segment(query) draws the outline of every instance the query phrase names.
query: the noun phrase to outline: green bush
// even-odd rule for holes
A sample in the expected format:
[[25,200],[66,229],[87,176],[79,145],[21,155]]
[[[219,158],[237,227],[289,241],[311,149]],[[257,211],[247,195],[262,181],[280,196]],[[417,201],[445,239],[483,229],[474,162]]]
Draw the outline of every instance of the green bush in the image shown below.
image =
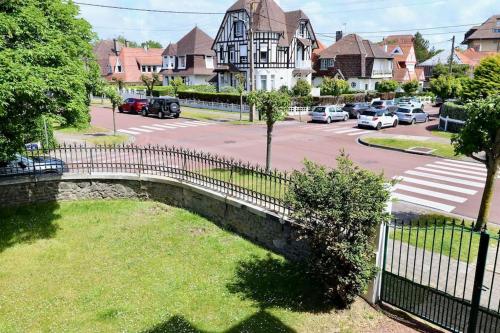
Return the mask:
[[441,76],[430,80],[430,89],[435,95],[445,99],[458,97],[461,94],[462,88],[461,80],[452,76],[446,75]]
[[291,209],[290,217],[297,223],[303,225],[302,236],[308,240],[311,252],[308,262],[311,270],[323,283],[325,296],[330,300],[344,306],[350,306],[357,295],[363,293],[376,272],[373,241],[378,226],[390,217],[385,208],[391,195],[385,185],[384,175],[376,175],[353,164],[343,152],[337,159],[337,169],[329,169],[306,160],[304,170],[293,172],[286,200]]
[[[221,93],[198,92],[186,91],[178,91],[178,97],[182,99],[194,99],[211,102],[227,103],[240,104],[240,98],[239,94]],[[246,96],[243,96],[243,102],[246,103]]]
[[306,80],[301,78],[302,79],[298,79],[295,85],[292,89],[292,92],[293,96],[307,96],[311,94],[311,85]]
[[238,94],[238,92],[237,88],[230,86],[225,86],[220,89],[220,93],[229,94]]
[[322,82],[320,86],[320,94],[323,96],[337,96],[348,93],[350,88],[349,89],[349,84],[344,80],[327,77],[324,77]]
[[411,96],[415,94],[418,90],[419,88],[419,84],[418,80],[412,80],[402,84],[401,87],[404,91],[406,95]]
[[217,92],[216,86],[208,84],[204,84],[206,85],[193,85],[185,86],[182,90],[186,91],[203,92],[210,92],[214,93]]
[[397,81],[393,80],[382,80],[380,83],[379,81],[377,85],[376,83],[376,88],[377,92],[383,93],[394,92],[398,88],[399,84]]
[[465,121],[468,119],[468,115],[465,106],[450,102],[445,102],[442,108],[440,115],[443,117],[448,117],[453,119]]

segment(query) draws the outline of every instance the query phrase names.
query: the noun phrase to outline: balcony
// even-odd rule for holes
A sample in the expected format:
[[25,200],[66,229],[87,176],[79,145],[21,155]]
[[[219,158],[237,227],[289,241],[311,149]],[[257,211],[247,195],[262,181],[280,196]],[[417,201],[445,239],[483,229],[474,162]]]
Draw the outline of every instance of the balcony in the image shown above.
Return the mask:
[[296,60],[295,64],[295,68],[298,69],[304,69],[308,70],[312,69],[312,64],[311,60]]
[[372,72],[372,77],[377,78],[381,78],[392,77],[392,70],[390,69],[374,69]]

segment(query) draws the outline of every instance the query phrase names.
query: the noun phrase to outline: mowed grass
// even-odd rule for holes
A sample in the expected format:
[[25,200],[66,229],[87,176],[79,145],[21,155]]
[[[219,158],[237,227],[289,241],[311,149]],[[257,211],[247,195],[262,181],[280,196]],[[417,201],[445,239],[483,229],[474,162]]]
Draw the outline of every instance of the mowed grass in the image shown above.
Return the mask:
[[435,150],[431,153],[434,155],[446,158],[451,158],[460,159],[462,155],[456,156],[455,154],[453,146],[449,144],[437,142],[400,139],[384,138],[366,138],[362,139],[368,143],[391,148],[404,149],[404,150],[409,149],[415,147],[423,147],[433,149]]
[[0,210],[0,332],[216,332],[350,332],[367,331],[383,322],[384,317],[361,301],[356,302],[351,310],[337,311],[323,307],[314,281],[307,277],[302,267],[291,263],[233,234],[223,230],[201,217],[184,210],[157,203],[126,200],[122,201],[87,201],[44,204]]
[[[181,116],[184,118],[189,118],[199,120],[221,121],[226,122],[235,122],[239,121],[239,112],[217,111],[219,110],[201,109],[183,106],[181,108]],[[248,121],[248,113],[242,113],[242,121]]]
[[118,135],[109,135],[97,136],[90,138],[89,138],[85,140],[95,145],[103,145],[107,146],[118,145],[125,143],[128,139],[127,135],[116,134]]

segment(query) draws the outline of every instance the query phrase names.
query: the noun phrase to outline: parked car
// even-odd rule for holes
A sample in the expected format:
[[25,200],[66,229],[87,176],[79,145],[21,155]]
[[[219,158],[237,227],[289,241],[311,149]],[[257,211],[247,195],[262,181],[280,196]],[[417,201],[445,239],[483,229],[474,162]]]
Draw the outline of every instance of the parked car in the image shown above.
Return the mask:
[[403,106],[404,107],[399,107],[396,113],[400,123],[403,122],[407,123],[414,124],[418,122],[427,122],[429,118],[429,115],[420,108],[416,108]]
[[398,107],[404,107],[417,108],[424,109],[424,103],[419,100],[415,98],[401,98],[398,103]]
[[141,112],[143,116],[153,115],[157,115],[161,119],[165,117],[170,117],[177,118],[180,116],[181,110],[179,101],[177,98],[166,96],[161,97],[152,98],[147,105],[143,108]]
[[357,118],[361,111],[369,107],[371,105],[368,103],[361,102],[358,102],[354,103],[346,103],[342,109],[344,111],[348,113],[351,118]]
[[384,127],[396,127],[399,122],[398,117],[392,112],[386,109],[370,109],[362,112],[358,120],[358,128],[363,128],[367,127],[372,128],[379,130]]
[[312,121],[319,121],[328,123],[328,124],[335,120],[340,120],[345,121],[349,119],[349,114],[345,111],[342,110],[339,106],[331,105],[325,106],[318,106],[313,109],[312,116]]
[[17,154],[12,160],[4,162],[0,161],[0,176],[26,175],[29,174],[45,174],[49,173],[60,174],[67,170],[65,163],[59,159],[44,156],[28,157]]
[[396,111],[397,109],[397,104],[396,106],[393,100],[376,100],[371,103],[371,107],[377,109],[386,109],[392,112]]
[[148,100],[146,99],[129,98],[125,100],[123,104],[118,107],[118,111],[120,112],[124,112],[135,113],[139,114],[144,107],[148,104]]

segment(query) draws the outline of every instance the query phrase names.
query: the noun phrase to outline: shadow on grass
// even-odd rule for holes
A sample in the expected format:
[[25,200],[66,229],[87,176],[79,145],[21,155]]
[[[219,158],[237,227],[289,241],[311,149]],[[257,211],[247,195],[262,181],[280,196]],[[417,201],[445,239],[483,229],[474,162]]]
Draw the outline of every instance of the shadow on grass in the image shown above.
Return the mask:
[[247,261],[243,261],[239,263],[234,281],[227,285],[228,290],[232,293],[238,294],[241,298],[254,301],[258,304],[261,309],[273,307],[288,309],[292,311],[317,313],[322,312],[329,312],[335,305],[325,300],[322,284],[309,274],[303,264],[294,263],[269,256],[265,258],[253,258]]
[[[219,332],[222,333],[266,333],[272,332],[287,333],[295,333],[296,331],[283,323],[277,318],[263,310],[260,311],[247,318],[241,322],[233,326],[226,330]],[[193,325],[182,316],[176,315],[171,318],[167,321],[142,332],[143,333],[220,333],[218,332],[212,332],[199,329]]]
[[49,203],[37,204],[14,207],[0,208],[0,253],[6,249],[17,244],[24,243],[30,243],[39,239],[47,239],[54,236],[58,229],[58,225],[53,222],[61,216],[54,213],[59,208],[59,204],[55,202]]

